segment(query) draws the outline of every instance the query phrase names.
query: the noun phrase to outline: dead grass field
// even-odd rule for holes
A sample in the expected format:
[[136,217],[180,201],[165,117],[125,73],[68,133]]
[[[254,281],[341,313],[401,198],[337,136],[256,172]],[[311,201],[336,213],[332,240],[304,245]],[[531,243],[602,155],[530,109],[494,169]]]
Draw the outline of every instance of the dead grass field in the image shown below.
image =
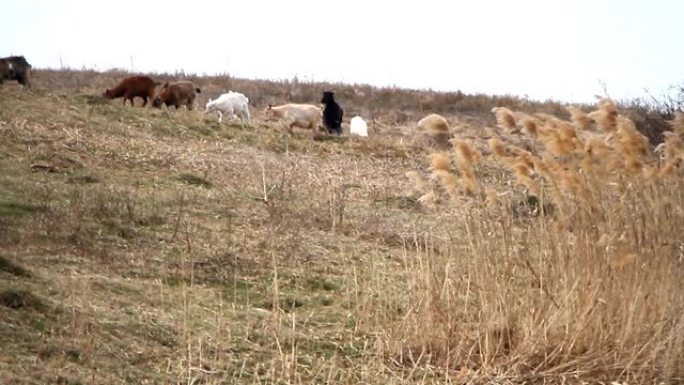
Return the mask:
[[[123,74],[86,71],[37,71],[33,91],[6,84],[0,90],[0,384],[294,384],[567,383],[674,384],[684,382],[684,206],[682,124],[675,125],[662,157],[605,102],[587,124],[579,110],[570,115],[557,103],[536,103],[515,98],[417,92],[359,86],[256,81],[218,77],[191,78],[203,88],[200,103],[228,89],[244,92],[255,106],[251,124],[220,123],[198,111],[132,108],[97,96]],[[370,138],[315,138],[302,131],[289,138],[261,116],[260,108],[271,102],[316,102],[324,88],[335,88],[347,120],[357,112],[370,119]],[[441,150],[427,147],[414,130],[415,122],[430,111],[445,114],[461,143]],[[488,113],[496,105],[512,109]]]

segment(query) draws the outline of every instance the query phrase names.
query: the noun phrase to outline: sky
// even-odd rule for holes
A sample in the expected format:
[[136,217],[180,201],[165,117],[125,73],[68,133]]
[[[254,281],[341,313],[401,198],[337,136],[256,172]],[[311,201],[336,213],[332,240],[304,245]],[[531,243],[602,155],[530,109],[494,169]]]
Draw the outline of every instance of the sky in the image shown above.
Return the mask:
[[684,83],[684,52],[682,48],[684,0],[574,0],[470,0],[373,1],[369,0],[324,1],[294,0],[153,1],[141,0],[4,0],[2,7],[0,55],[23,54],[34,68],[125,69],[134,72],[182,72],[200,74],[229,74],[237,77],[267,79],[293,79],[367,84],[471,93],[510,94],[541,100],[588,102],[597,94],[623,99],[662,94],[671,86]]

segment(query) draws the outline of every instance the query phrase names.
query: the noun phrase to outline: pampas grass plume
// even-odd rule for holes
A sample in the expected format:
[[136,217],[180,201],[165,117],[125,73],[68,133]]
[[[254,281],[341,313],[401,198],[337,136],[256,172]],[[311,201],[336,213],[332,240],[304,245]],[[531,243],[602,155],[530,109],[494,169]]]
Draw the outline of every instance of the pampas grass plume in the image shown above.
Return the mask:
[[636,127],[632,121],[620,115],[617,120],[617,130],[616,134],[617,136],[619,149],[626,157],[635,158],[640,158],[649,154],[649,143],[647,138],[636,129]]
[[458,139],[454,139],[452,142],[454,146],[454,148],[459,160],[465,164],[472,165],[477,165],[480,161],[482,157],[481,153],[470,145],[467,141],[462,140]]
[[523,128],[522,129],[523,132],[533,137],[537,137],[539,134],[541,123],[540,121],[526,114],[520,113],[518,121],[519,121]]
[[528,151],[521,150],[517,151],[517,155],[516,159],[521,162],[522,162],[530,169],[534,169],[534,156],[530,153]]
[[452,199],[456,199],[458,196],[457,187],[458,183],[457,179],[453,174],[446,170],[442,169],[438,169],[433,171],[433,175],[439,180],[442,186],[452,198]]
[[579,108],[574,106],[566,106],[565,109],[570,113],[571,117],[571,122],[577,129],[582,130],[590,130],[592,122],[592,120],[588,117],[586,113]]
[[618,115],[617,108],[610,99],[606,98],[601,98],[597,103],[599,108],[586,116],[596,122],[598,126],[603,132],[610,133],[616,130],[617,120]]
[[662,168],[658,171],[658,177],[662,177],[669,176],[673,174],[675,169],[675,163],[667,162],[669,163],[664,164]]
[[665,147],[665,158],[666,162],[674,162],[678,159],[684,159],[684,142],[678,134],[670,132],[664,132],[665,139],[664,143]]
[[567,169],[563,172],[561,179],[561,185],[564,190],[571,193],[576,197],[583,198],[588,198],[589,192],[588,188],[582,183],[582,180],[578,174],[574,171]]
[[559,136],[562,140],[567,141],[572,141],[577,139],[577,134],[576,129],[573,125],[569,123],[564,121],[560,121],[558,125],[558,130]]
[[674,132],[680,136],[682,138],[684,138],[684,113],[682,112],[676,112],[673,120],[669,122]]
[[491,110],[495,115],[497,122],[497,126],[503,129],[508,132],[512,133],[517,131],[515,119],[514,114],[510,109],[503,107],[496,107]]
[[576,139],[574,140],[570,138],[571,135],[567,133],[561,135],[562,127],[556,123],[547,122],[547,126],[544,131],[544,134],[539,137],[548,152],[556,156],[565,156],[571,154],[576,148]]
[[491,149],[496,156],[501,157],[505,157],[508,155],[507,154],[505,146],[501,140],[497,138],[493,138],[488,141],[488,142]]
[[431,170],[434,172],[439,170],[443,170],[449,172],[451,169],[451,162],[449,158],[445,153],[437,152],[430,155],[431,161]]
[[532,157],[531,159],[533,168],[536,173],[542,176],[548,180],[552,180],[554,176],[552,172],[551,172],[549,168],[543,160],[537,157]]
[[531,171],[525,162],[520,161],[515,163],[512,167],[515,175],[518,182],[526,187],[533,193],[536,195],[539,195],[540,189],[531,177]]
[[464,184],[464,189],[465,193],[469,195],[473,195],[480,191],[480,188],[475,177],[474,171],[473,171],[472,167],[467,166],[459,168]]

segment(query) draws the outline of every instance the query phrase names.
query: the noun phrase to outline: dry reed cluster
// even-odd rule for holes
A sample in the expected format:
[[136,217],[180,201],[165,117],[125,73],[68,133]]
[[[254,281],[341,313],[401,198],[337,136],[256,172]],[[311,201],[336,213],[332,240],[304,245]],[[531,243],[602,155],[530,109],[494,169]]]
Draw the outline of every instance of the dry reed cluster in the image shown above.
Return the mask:
[[[684,154],[684,116],[679,113],[672,123],[673,130],[655,152],[633,122],[620,114],[610,99],[600,99],[593,113],[569,106],[570,121],[543,114],[529,115],[500,108],[494,111],[502,134],[489,140],[491,155],[483,158],[467,141],[454,140],[454,154],[433,154],[431,171],[451,200],[474,204],[443,207],[454,215],[453,221],[439,224],[451,236],[438,238],[439,228],[416,243],[416,252],[406,258],[404,296],[391,302],[400,304],[400,317],[384,316],[382,347],[389,358],[401,364],[429,363],[466,382],[483,375],[530,381],[540,380],[595,379],[640,383],[655,381],[684,382],[684,295],[680,287],[684,279],[684,257],[680,233],[684,226],[684,198],[681,165]],[[510,134],[519,132],[534,145],[527,149],[513,143]],[[492,177],[492,170],[502,169],[498,179]],[[527,211],[517,210],[521,205],[533,207]],[[455,237],[458,228],[463,237]]]
[[[665,142],[653,151],[649,147],[648,139],[639,132],[631,120],[618,114],[615,105],[608,99],[600,99],[596,110],[587,114],[577,107],[565,107],[570,114],[570,122],[542,113],[534,116],[500,107],[493,109],[499,127],[507,133],[523,133],[537,143],[536,149],[528,150],[511,143],[507,143],[496,133],[488,142],[492,155],[488,160],[501,164],[511,171],[516,183],[525,187],[528,193],[537,196],[552,197],[554,204],[562,205],[569,201],[582,202],[590,208],[598,203],[592,193],[598,187],[595,183],[621,188],[633,178],[653,182],[673,173],[680,163],[684,153],[684,119],[680,113],[671,123],[674,131],[665,133]],[[452,169],[450,155],[445,153],[432,154],[431,167],[433,179],[443,182],[442,186],[453,198],[457,196],[455,186],[462,185],[463,196],[476,195],[480,191],[474,167],[484,158],[470,142],[454,138],[454,156],[456,167]],[[663,155],[662,160],[657,156],[661,151]]]

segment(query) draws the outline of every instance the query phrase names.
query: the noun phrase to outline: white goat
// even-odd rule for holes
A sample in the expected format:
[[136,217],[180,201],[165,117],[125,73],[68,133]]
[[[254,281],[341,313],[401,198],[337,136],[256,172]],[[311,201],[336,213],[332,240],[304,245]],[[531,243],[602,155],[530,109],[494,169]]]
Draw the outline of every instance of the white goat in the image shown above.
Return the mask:
[[229,91],[228,93],[224,93],[214,100],[209,99],[204,113],[217,112],[219,116],[219,124],[222,120],[222,113],[225,113],[232,119],[239,115],[241,119],[248,121],[250,120],[250,115],[248,106],[249,102],[248,98],[244,95],[240,93]]
[[264,111],[268,117],[278,119],[291,135],[294,127],[298,127],[306,129],[311,129],[314,135],[319,129],[321,123],[322,113],[321,109],[317,106],[305,104],[287,104],[279,106],[273,106],[269,105]]
[[360,116],[356,115],[351,119],[350,124],[350,135],[356,135],[364,137],[368,137],[368,130],[367,123]]

